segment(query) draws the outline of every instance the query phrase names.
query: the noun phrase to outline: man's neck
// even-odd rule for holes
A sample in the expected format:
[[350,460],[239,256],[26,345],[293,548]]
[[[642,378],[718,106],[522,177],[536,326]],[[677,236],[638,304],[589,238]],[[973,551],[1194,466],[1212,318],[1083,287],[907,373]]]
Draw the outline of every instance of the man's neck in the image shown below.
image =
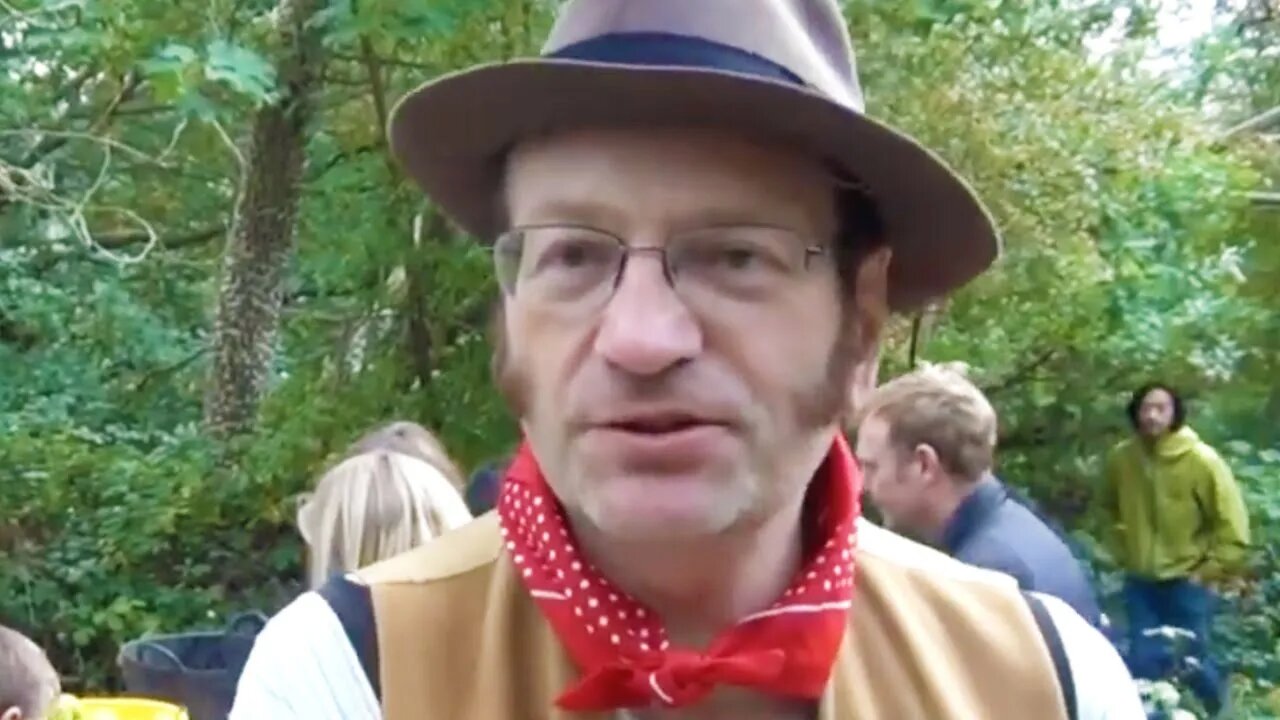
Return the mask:
[[1149,453],[1154,453],[1161,440],[1170,434],[1168,431],[1154,434],[1139,432],[1138,436],[1141,447]]
[[917,540],[936,547],[941,544],[948,526],[960,506],[977,487],[976,483],[969,485],[960,483],[951,478],[945,486],[940,486],[934,491],[926,494],[927,501],[912,523],[904,523],[903,529]]
[[624,541],[605,536],[582,523],[575,524],[575,533],[584,553],[608,580],[659,614],[674,645],[702,648],[718,633],[750,614],[767,608],[781,596],[800,568],[803,553],[802,498],[756,525],[713,536],[662,540]]

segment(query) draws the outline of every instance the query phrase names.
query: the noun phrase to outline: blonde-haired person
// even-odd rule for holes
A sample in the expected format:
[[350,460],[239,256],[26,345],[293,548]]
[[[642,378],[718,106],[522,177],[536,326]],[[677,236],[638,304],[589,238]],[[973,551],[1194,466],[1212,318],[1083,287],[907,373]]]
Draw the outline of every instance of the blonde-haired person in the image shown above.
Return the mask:
[[985,396],[968,378],[968,368],[960,363],[926,366],[894,379],[872,392],[858,412],[856,454],[864,473],[867,492],[889,526],[928,543],[969,564],[1006,573],[1016,579],[1022,588],[1060,597],[1090,623],[1100,627],[1103,621],[1093,588],[1063,539],[992,474],[997,436],[997,413]]
[[61,691],[59,678],[44,651],[26,636],[10,628],[0,625],[0,720],[41,720],[53,709]]
[[298,527],[308,547],[308,581],[312,588],[320,587],[330,578],[410,550],[470,521],[472,516],[455,487],[438,467],[408,454],[386,450],[374,450],[345,459],[322,476],[314,492],[304,498],[298,512]]
[[466,478],[448,453],[442,442],[431,432],[421,425],[410,421],[396,421],[368,433],[355,442],[348,451],[347,456],[350,457],[376,450],[387,450],[397,452],[417,458],[434,466],[460,491],[465,490]]

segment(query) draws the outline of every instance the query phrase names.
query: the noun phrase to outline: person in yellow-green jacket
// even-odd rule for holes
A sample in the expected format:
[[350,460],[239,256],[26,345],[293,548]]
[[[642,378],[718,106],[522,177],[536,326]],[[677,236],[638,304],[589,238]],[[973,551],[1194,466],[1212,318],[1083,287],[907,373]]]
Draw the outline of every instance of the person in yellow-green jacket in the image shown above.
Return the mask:
[[1136,678],[1159,679],[1170,675],[1174,660],[1166,639],[1149,631],[1165,626],[1181,628],[1195,633],[1187,651],[1199,660],[1189,679],[1193,691],[1215,717],[1224,711],[1226,683],[1211,654],[1208,640],[1216,589],[1228,581],[1241,569],[1250,538],[1246,509],[1233,474],[1219,454],[1186,425],[1186,408],[1180,395],[1168,385],[1157,383],[1138,388],[1126,409],[1135,434],[1117,445],[1107,457],[1103,501],[1110,528],[1108,542],[1115,558],[1127,574],[1124,593],[1129,623],[1128,665]]

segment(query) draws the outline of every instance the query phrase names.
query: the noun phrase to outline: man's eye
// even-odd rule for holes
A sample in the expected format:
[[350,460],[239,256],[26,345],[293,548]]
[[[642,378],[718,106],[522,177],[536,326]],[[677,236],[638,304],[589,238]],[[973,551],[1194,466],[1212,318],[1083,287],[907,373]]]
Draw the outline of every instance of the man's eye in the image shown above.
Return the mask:
[[770,254],[764,251],[758,244],[730,238],[711,238],[698,243],[689,249],[687,260],[694,266],[704,270],[735,273],[756,272],[773,268],[777,264]]
[[547,261],[568,266],[576,266],[586,262],[590,254],[590,248],[582,242],[570,242],[559,243],[547,256]]
[[614,253],[610,243],[594,238],[581,238],[570,237],[558,239],[545,245],[538,254],[534,267],[534,271],[560,271],[597,267],[610,264]]
[[743,246],[727,246],[719,250],[719,262],[730,269],[739,270],[749,269],[754,265],[760,263],[762,259],[761,255],[754,248]]

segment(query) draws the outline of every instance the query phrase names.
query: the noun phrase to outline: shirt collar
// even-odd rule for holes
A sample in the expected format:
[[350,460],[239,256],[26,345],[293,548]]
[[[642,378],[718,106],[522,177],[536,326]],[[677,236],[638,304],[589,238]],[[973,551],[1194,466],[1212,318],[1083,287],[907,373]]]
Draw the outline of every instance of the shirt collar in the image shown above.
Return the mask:
[[966,543],[976,531],[1007,497],[1007,493],[1003,485],[992,475],[988,474],[980,480],[970,493],[960,504],[949,520],[943,532],[941,542],[943,549],[952,554]]

